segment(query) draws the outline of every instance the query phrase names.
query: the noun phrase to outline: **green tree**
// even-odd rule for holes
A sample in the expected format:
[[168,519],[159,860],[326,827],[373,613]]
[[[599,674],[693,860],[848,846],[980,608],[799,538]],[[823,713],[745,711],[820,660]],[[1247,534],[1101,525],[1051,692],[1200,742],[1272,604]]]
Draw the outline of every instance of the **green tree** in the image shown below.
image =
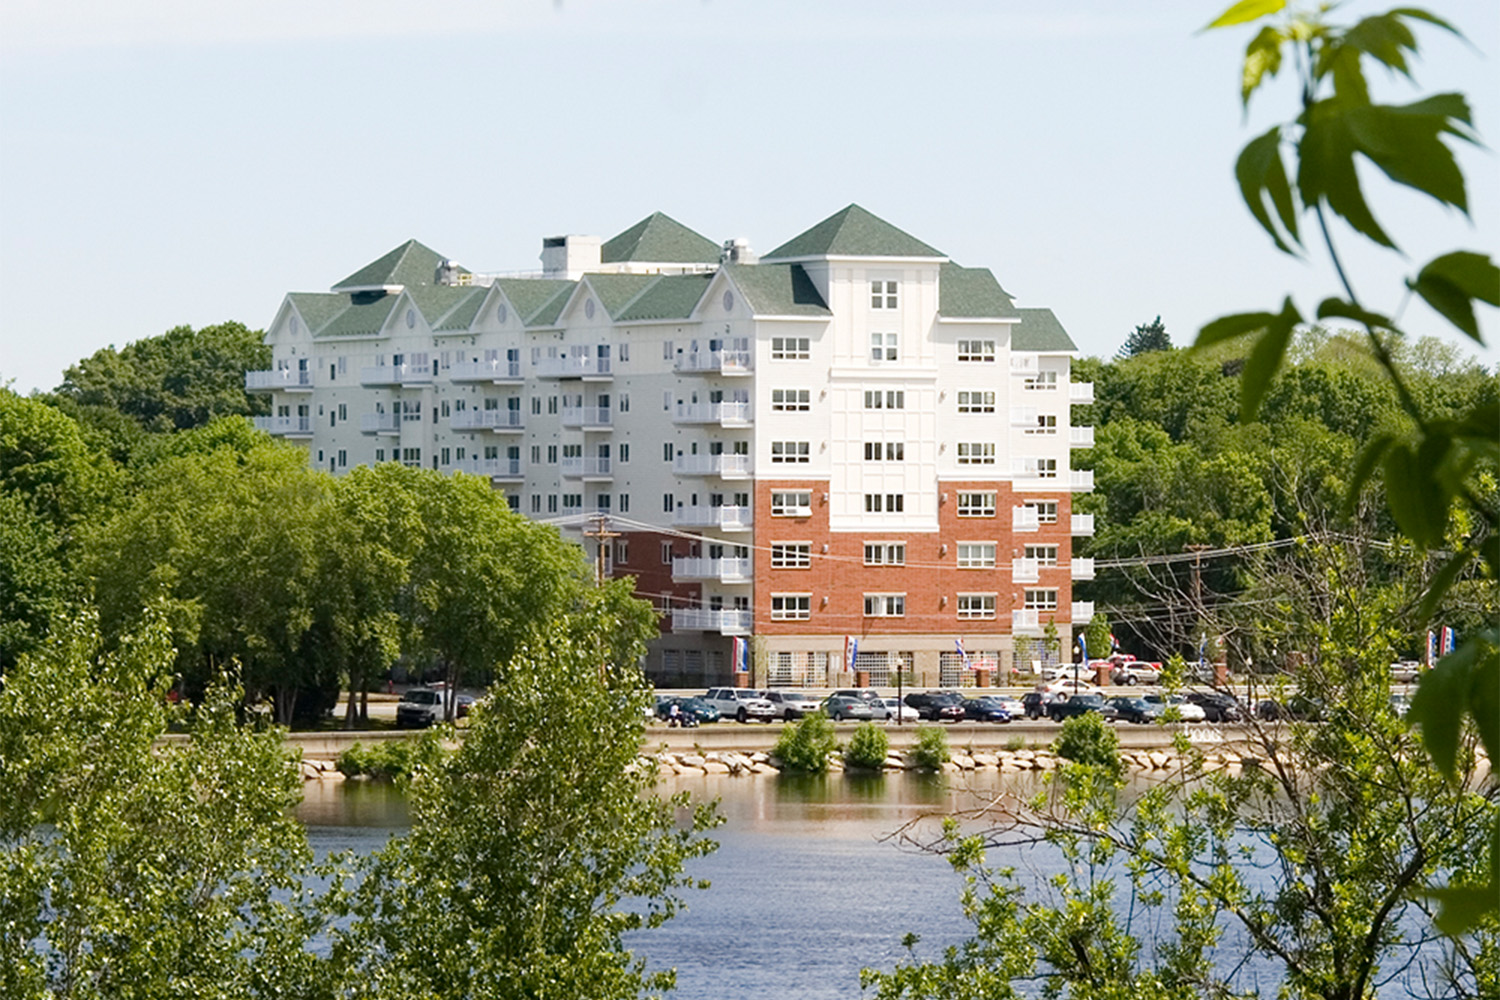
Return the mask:
[[845,766],[877,770],[882,768],[889,752],[889,739],[883,729],[872,722],[864,722],[857,727],[844,753]]
[[73,527],[102,508],[120,487],[120,475],[108,459],[90,450],[77,424],[67,416],[38,401],[22,397],[5,388],[0,388],[0,489],[24,496],[33,511],[56,529],[71,537]]
[[788,770],[821,775],[828,770],[831,757],[837,749],[837,740],[832,723],[822,713],[814,713],[806,716],[795,724],[784,726],[775,745],[774,753]]
[[47,635],[50,624],[68,608],[78,589],[64,562],[60,533],[34,513],[20,494],[0,488],[0,675],[13,667],[18,656],[36,648]]
[[1128,358],[1154,352],[1171,351],[1172,347],[1170,336],[1159,314],[1151,323],[1137,325],[1117,353],[1117,358]]

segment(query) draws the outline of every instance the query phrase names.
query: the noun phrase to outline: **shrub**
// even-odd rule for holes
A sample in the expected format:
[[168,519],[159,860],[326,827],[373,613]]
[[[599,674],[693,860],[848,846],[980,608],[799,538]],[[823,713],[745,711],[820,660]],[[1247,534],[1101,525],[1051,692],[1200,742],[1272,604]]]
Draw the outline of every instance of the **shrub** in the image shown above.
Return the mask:
[[420,740],[388,740],[368,746],[357,742],[340,754],[336,764],[338,770],[347,777],[367,775],[380,780],[391,780],[410,777],[416,763],[419,752]]
[[810,773],[823,773],[827,771],[830,757],[838,746],[832,723],[820,713],[806,716],[798,724],[784,727],[773,752],[788,770]]
[[1054,742],[1054,750],[1059,756],[1079,764],[1102,768],[1117,776],[1123,773],[1123,764],[1120,757],[1118,736],[1098,712],[1087,712],[1065,720],[1058,738]]
[[1006,744],[1006,749],[1012,751],[1018,751],[1026,748],[1027,742],[1025,738],[1018,735],[1010,738]]
[[859,768],[878,769],[883,767],[889,748],[889,740],[883,729],[870,722],[865,722],[856,729],[844,753],[844,758],[846,765]]
[[931,726],[922,726],[917,728],[917,740],[915,745],[908,753],[908,758],[918,767],[935,770],[939,768],[950,759],[946,733],[942,728]]

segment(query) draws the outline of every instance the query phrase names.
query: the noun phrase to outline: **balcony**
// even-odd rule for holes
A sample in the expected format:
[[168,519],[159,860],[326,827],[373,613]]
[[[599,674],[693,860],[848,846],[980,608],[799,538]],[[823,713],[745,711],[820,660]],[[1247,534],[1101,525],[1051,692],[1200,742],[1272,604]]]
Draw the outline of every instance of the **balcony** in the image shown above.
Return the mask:
[[494,458],[490,459],[470,458],[463,461],[442,466],[442,471],[449,473],[462,472],[472,475],[487,477],[493,480],[520,480],[524,478],[525,472],[524,461],[518,458]]
[[709,455],[697,454],[678,455],[673,462],[673,473],[680,476],[715,476],[725,479],[747,479],[751,473],[751,459],[749,455],[727,454]]
[[1071,578],[1075,581],[1089,581],[1095,579],[1095,567],[1093,558],[1074,557],[1071,561]]
[[1013,583],[1036,583],[1039,578],[1040,560],[1033,558],[1017,558],[1012,561],[1012,577]]
[[560,473],[565,478],[580,478],[586,481],[607,481],[612,479],[612,461],[609,457],[594,457],[564,456],[560,463]]
[[360,369],[360,382],[362,386],[371,387],[417,385],[432,384],[433,374],[430,365],[399,365],[364,367]]
[[673,515],[673,524],[679,527],[712,528],[728,532],[747,531],[753,526],[753,508],[746,506],[684,506],[677,509]]
[[247,392],[268,392],[277,391],[310,392],[314,389],[311,370],[296,370],[285,368],[266,371],[249,371],[245,373],[244,387]]
[[746,402],[719,402],[715,403],[677,403],[672,420],[680,424],[717,424],[724,427],[737,427],[750,425],[750,404]]
[[612,365],[610,357],[599,357],[592,355],[575,355],[571,354],[539,358],[536,363],[536,375],[540,378],[582,378],[588,380],[605,380],[612,379]]
[[1071,603],[1070,614],[1070,622],[1077,624],[1087,623],[1094,617],[1095,611],[1094,602],[1084,601],[1075,601]]
[[1069,403],[1075,405],[1087,405],[1094,403],[1094,384],[1090,382],[1074,382],[1069,384]]
[[1037,356],[1033,355],[1019,355],[1013,353],[1010,357],[1010,367],[1012,374],[1026,376],[1035,375],[1039,369]]
[[1090,470],[1072,470],[1069,474],[1069,487],[1071,492],[1092,492],[1094,488],[1094,472]]
[[1011,614],[1012,618],[1012,633],[1040,633],[1041,629],[1040,618],[1041,612],[1037,610],[1013,610]]
[[367,434],[395,435],[400,433],[400,415],[393,413],[387,413],[378,412],[362,414],[360,418],[360,432]]
[[525,431],[525,421],[523,411],[510,409],[491,409],[489,410],[466,410],[454,412],[450,418],[450,429],[457,431],[489,430],[499,433],[512,433]]
[[563,426],[581,428],[585,430],[612,430],[612,409],[607,407],[564,407],[561,412],[561,422]]
[[256,416],[253,424],[258,429],[277,436],[300,438],[309,438],[313,436],[311,417],[307,416]]
[[497,360],[455,363],[449,369],[449,379],[454,382],[490,382],[496,384],[519,383],[524,381],[520,361]]
[[697,631],[716,632],[727,635],[745,635],[751,632],[753,621],[753,613],[748,610],[737,610],[690,608],[672,610],[672,631]]
[[1075,426],[1069,428],[1069,444],[1071,448],[1093,448],[1095,443],[1093,427],[1079,427]]
[[1095,534],[1094,519],[1094,514],[1071,514],[1071,535],[1091,537]]
[[729,376],[749,375],[753,370],[753,353],[748,351],[713,351],[686,353],[676,356],[674,367],[678,373],[691,374],[717,374]]
[[1012,509],[1012,532],[1038,532],[1040,523],[1038,511],[1035,507],[1025,506],[1019,506]]
[[680,580],[704,580],[715,581],[725,584],[747,584],[753,581],[752,561],[748,558],[673,558],[673,577]]

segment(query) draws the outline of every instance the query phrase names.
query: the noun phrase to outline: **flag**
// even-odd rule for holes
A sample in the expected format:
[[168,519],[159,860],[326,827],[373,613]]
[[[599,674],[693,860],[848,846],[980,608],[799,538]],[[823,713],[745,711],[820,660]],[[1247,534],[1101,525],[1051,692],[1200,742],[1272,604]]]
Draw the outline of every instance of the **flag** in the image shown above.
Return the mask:
[[1442,628],[1441,649],[1441,655],[1445,656],[1454,652],[1456,645],[1456,631],[1450,627],[1445,626]]
[[1430,667],[1434,666],[1437,660],[1437,648],[1436,635],[1432,630],[1428,630],[1426,636],[1426,665]]
[[1111,632],[1108,639],[1111,653],[1119,649],[1119,645],[1116,636]]
[[738,673],[750,673],[749,645],[748,640],[743,637],[735,637],[733,641],[733,650],[734,670]]
[[858,638],[846,635],[844,650],[844,666],[843,668],[846,672],[854,670],[858,653]]
[[1086,632],[1081,631],[1078,636],[1078,643],[1082,656],[1082,663],[1087,664],[1089,659],[1087,647]]
[[966,652],[961,638],[955,640],[956,649],[961,659],[964,670],[971,671],[974,669],[969,657]]
[[1200,641],[1199,660],[1200,667],[1205,666],[1207,662],[1206,653],[1206,633]]

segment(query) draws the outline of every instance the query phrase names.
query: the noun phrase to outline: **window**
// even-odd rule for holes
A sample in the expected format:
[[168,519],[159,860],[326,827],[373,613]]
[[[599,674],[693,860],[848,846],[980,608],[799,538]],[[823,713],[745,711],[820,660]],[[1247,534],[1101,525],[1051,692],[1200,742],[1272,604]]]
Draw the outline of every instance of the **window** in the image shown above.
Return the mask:
[[807,360],[810,356],[810,338],[804,337],[772,337],[771,356],[772,360]]
[[547,414],[558,414],[558,397],[554,395],[547,398]]
[[534,465],[539,465],[541,462],[541,445],[532,445],[530,449],[530,462]]
[[673,347],[673,343],[670,339],[663,342],[663,360],[672,360],[674,352]]
[[810,611],[811,595],[805,594],[771,594],[771,617],[772,621],[806,620],[810,619]]
[[1036,478],[1047,479],[1057,478],[1057,460],[1053,458],[1039,458],[1027,460],[1027,471]]
[[[547,464],[556,464],[558,460],[558,446],[554,444],[547,446]],[[581,446],[575,445],[571,448],[579,449],[579,454],[581,454]]]
[[773,569],[809,569],[811,564],[811,543],[771,543],[771,565]]
[[990,569],[996,566],[996,543],[958,543],[957,548],[957,564],[959,569]]
[[1058,519],[1058,505],[1056,501],[1026,501],[1023,506],[1036,510],[1038,523],[1045,524],[1056,523]]
[[994,362],[996,354],[995,340],[958,340],[957,345],[958,362]]
[[976,619],[987,620],[996,618],[996,594],[959,594],[957,598],[957,618],[962,619]]
[[618,359],[622,362],[629,362],[629,343],[623,343],[618,346]]
[[995,413],[995,393],[991,391],[959,391],[958,396],[958,413]]
[[620,463],[628,463],[630,459],[630,449],[628,443],[620,443],[618,451]]
[[793,492],[772,492],[771,497],[771,516],[796,517],[805,517],[811,514],[811,492],[791,491]]
[[1057,565],[1058,559],[1058,545],[1026,545],[1024,549],[1024,558],[1034,560],[1041,566],[1053,567]]
[[810,407],[810,389],[772,389],[772,411],[808,411]]
[[337,415],[339,421],[347,421],[348,417],[347,404],[340,402],[337,407]]
[[[530,400],[530,407],[532,415],[541,415],[541,405],[542,399],[538,396],[533,396]],[[486,399],[486,409],[490,408]]]
[[974,464],[991,465],[995,463],[995,443],[962,442],[957,445],[957,464]]
[[666,492],[663,496],[663,511],[667,513],[671,513],[675,511],[675,499],[673,494]]
[[866,513],[898,513],[904,511],[904,494],[864,494],[865,509]]
[[340,449],[337,453],[337,463],[340,468],[347,467],[347,461],[346,450]]
[[419,448],[401,448],[401,461],[404,466],[415,468],[419,468],[421,464],[421,449]]
[[375,454],[375,459],[376,463],[385,461],[385,449],[381,448],[377,448]]
[[904,390],[865,390],[864,395],[864,405],[866,409],[904,409]]
[[994,517],[996,513],[996,492],[959,492],[958,497],[958,517]]
[[671,542],[660,542],[660,557],[662,565],[671,565],[673,561],[673,546]]
[[555,493],[547,496],[547,511],[549,514],[558,512],[558,497]]
[[629,494],[620,494],[619,499],[619,511],[622,513],[628,513],[630,509],[630,498]]
[[[618,408],[620,413],[629,412],[630,408],[630,401],[628,393],[621,393],[618,398],[619,404]],[[601,407],[604,405],[601,402]]]
[[562,497],[562,505],[565,510],[581,510],[583,506],[583,494],[564,494]]
[[898,360],[898,333],[880,333],[870,334],[870,356],[872,363],[891,362]]
[[1035,435],[1054,435],[1057,431],[1057,416],[1052,414],[1041,414],[1036,417],[1036,425],[1025,429],[1025,433]]
[[1024,608],[1028,610],[1057,610],[1057,599],[1058,590],[1054,589],[1026,589],[1024,593]]
[[870,281],[871,295],[871,309],[897,309],[898,297],[898,283],[894,281]]
[[1043,390],[1056,389],[1058,382],[1058,373],[1054,371],[1037,372],[1025,378],[1023,384],[1024,390]]
[[663,443],[662,454],[663,452],[663,461],[667,462],[671,462],[673,458],[673,446],[671,442]]
[[871,566],[905,566],[906,543],[875,543],[865,542],[864,547],[864,564]]
[[806,464],[810,462],[810,443],[793,441],[773,441],[771,445],[771,463],[787,463]]
[[540,494],[532,494],[530,498],[530,506],[532,514],[541,514],[541,503],[542,499]]
[[866,461],[904,461],[904,442],[864,442],[864,456]]
[[905,612],[905,594],[865,594],[864,599],[864,617],[903,617]]

